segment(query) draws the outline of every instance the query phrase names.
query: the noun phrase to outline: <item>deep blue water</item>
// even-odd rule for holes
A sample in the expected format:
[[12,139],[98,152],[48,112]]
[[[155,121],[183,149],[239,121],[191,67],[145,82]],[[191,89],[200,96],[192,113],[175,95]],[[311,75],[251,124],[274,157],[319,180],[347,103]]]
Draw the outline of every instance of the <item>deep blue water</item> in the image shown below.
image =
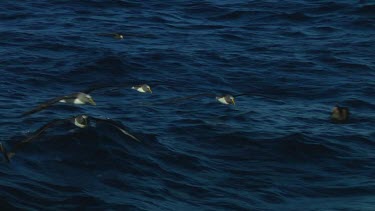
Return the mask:
[[[83,113],[96,117],[109,118],[120,122],[134,134],[142,139],[142,143],[135,142],[112,128],[102,124],[86,129],[79,129],[69,124],[49,128],[46,133],[19,152],[9,164],[1,160],[0,171],[0,209],[70,209],[74,208],[132,210],[375,210],[375,1],[331,1],[274,0],[264,1],[121,1],[88,0],[76,1],[23,1],[5,0],[0,2],[0,140],[9,148],[49,121]],[[17,118],[18,115],[41,102],[60,95],[76,92],[97,83],[148,83],[153,88],[153,94],[141,94],[129,89],[97,91],[92,94],[98,106],[72,106],[60,104],[25,118]],[[252,93],[237,98],[236,106],[222,105],[209,97],[173,104],[139,105],[174,97],[198,94],[203,92],[218,93]],[[330,110],[337,104],[349,107],[352,115],[349,124],[334,124],[329,121]],[[96,35],[98,33],[122,32],[126,39],[120,40]]]

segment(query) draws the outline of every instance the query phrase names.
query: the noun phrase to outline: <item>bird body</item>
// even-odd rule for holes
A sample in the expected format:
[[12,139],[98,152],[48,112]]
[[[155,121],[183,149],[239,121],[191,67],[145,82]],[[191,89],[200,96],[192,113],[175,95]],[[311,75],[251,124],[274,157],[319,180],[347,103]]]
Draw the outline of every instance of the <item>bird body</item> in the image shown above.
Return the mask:
[[145,84],[140,84],[142,85],[137,85],[132,87],[132,89],[134,89],[138,91],[139,92],[145,93],[147,92],[152,93],[152,91],[149,85]]
[[74,98],[73,104],[84,104],[86,103],[80,100],[81,99],[76,98],[75,100]]
[[68,98],[64,98],[58,101],[64,103],[75,104],[80,105],[88,103],[89,104],[96,105],[96,103],[95,103],[90,95],[85,93],[80,92],[78,93],[72,97]]
[[74,119],[74,123],[77,127],[84,128],[88,127],[88,116],[84,115],[78,115],[80,116],[76,116]]
[[331,116],[331,120],[336,123],[344,123],[348,121],[349,119],[349,114],[350,116],[349,109],[347,107],[335,106],[332,110]]
[[225,105],[231,104],[235,105],[235,101],[233,96],[231,95],[224,95],[222,96],[217,96],[216,98],[220,103],[227,104]]

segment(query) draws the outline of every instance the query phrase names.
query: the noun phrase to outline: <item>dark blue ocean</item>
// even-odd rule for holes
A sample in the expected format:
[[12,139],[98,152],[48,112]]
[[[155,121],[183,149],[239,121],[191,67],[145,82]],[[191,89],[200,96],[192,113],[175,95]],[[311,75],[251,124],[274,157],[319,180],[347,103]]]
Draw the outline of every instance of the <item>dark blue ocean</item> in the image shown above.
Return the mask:
[[[36,0],[1,0],[0,6],[0,140],[8,150],[49,121],[81,114],[117,121],[142,140],[138,143],[106,124],[93,124],[91,128],[80,129],[71,124],[62,124],[48,128],[42,135],[18,152],[9,164],[0,156],[0,209],[53,210],[329,210],[375,210],[375,2],[371,0],[309,1],[301,0],[233,1],[205,0],[145,1],[105,0],[58,1]],[[51,98],[80,91],[96,84],[135,84],[148,83],[154,93],[143,94],[129,88],[99,90],[91,94],[98,106],[74,106],[61,103],[37,113],[21,118],[20,114]],[[177,103],[156,103],[201,93],[226,94],[248,93],[236,98],[236,105],[224,105],[209,97],[195,98]],[[347,106],[351,111],[350,121],[345,124],[334,124],[328,119],[334,105]],[[103,33],[122,33],[126,37],[122,40],[97,35]]]

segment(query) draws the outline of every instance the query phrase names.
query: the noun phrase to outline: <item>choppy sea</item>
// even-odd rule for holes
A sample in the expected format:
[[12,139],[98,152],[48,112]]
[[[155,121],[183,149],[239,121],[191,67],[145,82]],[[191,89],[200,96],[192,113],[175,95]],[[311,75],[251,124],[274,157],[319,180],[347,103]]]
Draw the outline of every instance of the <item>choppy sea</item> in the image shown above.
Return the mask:
[[[227,1],[211,0],[125,1],[83,0],[79,1],[15,0],[2,0],[0,6],[0,140],[8,150],[51,120],[82,114],[116,121],[142,140],[140,144],[105,124],[97,124],[83,130],[68,123],[51,127],[39,137],[16,154],[9,164],[0,159],[0,210],[16,209],[37,210],[70,210],[74,209],[101,210],[375,210],[375,2],[370,0],[310,1],[303,0]],[[103,90],[91,93],[98,106],[83,105],[77,106],[59,104],[32,115],[20,118],[20,114],[48,99],[82,90],[96,84],[135,84],[146,83],[152,87],[153,94],[142,94],[128,88]],[[189,96],[201,93],[224,94],[249,93],[236,98],[236,106],[219,104],[214,98],[197,98],[177,103],[156,104],[171,98]],[[334,105],[347,106],[351,111],[350,121],[345,124],[333,124],[328,118]],[[103,33],[121,33],[126,37],[122,40],[97,35]]]

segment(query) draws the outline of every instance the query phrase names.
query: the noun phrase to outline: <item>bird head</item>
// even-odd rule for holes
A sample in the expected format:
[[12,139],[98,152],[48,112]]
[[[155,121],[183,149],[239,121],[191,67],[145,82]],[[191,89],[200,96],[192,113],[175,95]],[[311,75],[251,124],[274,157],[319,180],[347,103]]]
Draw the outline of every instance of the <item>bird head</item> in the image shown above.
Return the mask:
[[144,83],[141,87],[144,92],[147,92],[152,93],[152,91],[149,85],[145,84]]
[[96,104],[92,97],[88,94],[83,93],[79,93],[77,97],[80,101],[84,104],[88,103],[92,105],[96,105]]
[[228,103],[228,104],[232,104],[235,105],[235,100],[233,96],[231,95],[226,95],[225,98]]
[[74,120],[74,124],[78,127],[82,128],[86,128],[89,124],[88,120],[88,116],[86,115],[79,115],[75,117]]

